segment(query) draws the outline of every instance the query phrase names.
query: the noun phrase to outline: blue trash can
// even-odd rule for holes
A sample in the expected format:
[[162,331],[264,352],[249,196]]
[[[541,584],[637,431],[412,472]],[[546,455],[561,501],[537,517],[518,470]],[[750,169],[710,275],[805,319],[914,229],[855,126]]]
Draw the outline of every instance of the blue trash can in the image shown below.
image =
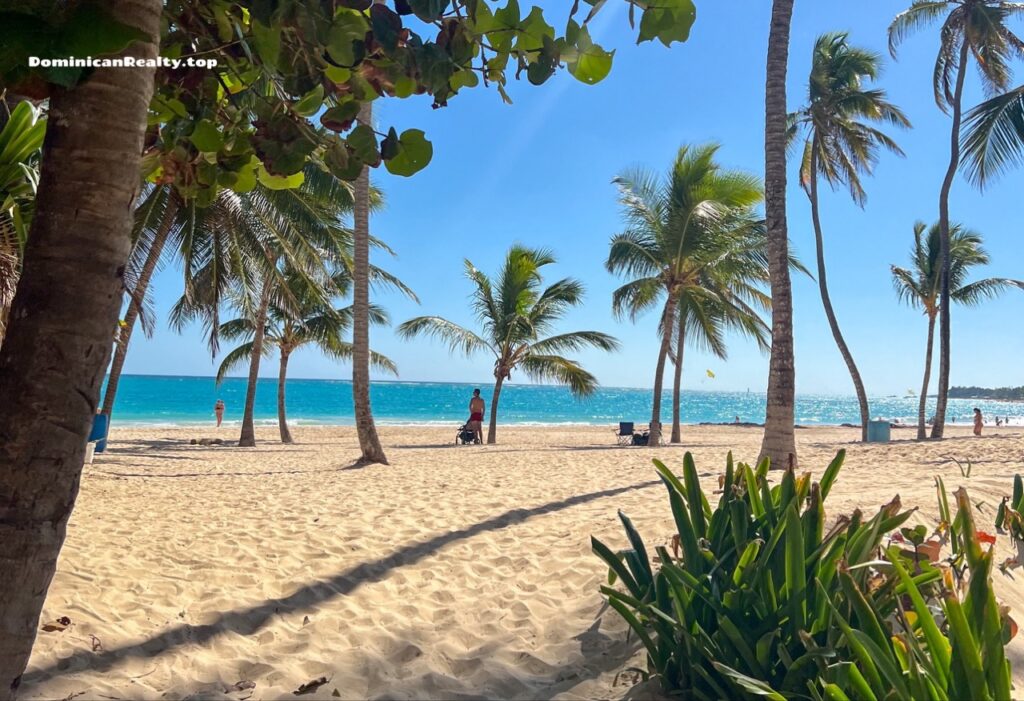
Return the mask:
[[104,414],[96,414],[88,440],[88,442],[97,442],[95,452],[103,452],[106,446],[106,439],[108,431],[108,416]]
[[868,422],[867,429],[867,442],[890,442],[890,422],[887,420],[874,420]]

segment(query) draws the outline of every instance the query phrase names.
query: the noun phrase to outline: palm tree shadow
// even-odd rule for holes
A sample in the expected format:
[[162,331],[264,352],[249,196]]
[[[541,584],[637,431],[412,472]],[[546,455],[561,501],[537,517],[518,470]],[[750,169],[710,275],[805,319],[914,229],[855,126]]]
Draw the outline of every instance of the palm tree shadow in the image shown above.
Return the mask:
[[309,583],[287,596],[269,599],[257,605],[239,608],[221,613],[210,623],[196,626],[185,624],[172,626],[141,642],[131,643],[97,652],[81,649],[53,664],[26,672],[22,682],[22,694],[31,694],[31,687],[61,676],[65,671],[90,669],[107,672],[124,662],[134,658],[149,658],[186,645],[203,645],[230,631],[245,636],[255,634],[276,616],[306,610],[337,597],[349,594],[362,585],[381,581],[392,571],[427,558],[451,544],[468,539],[480,534],[516,525],[533,518],[604,498],[659,485],[659,481],[651,480],[631,485],[578,495],[529,508],[511,509],[499,515],[466,527],[403,546],[389,555],[348,568],[328,578]]

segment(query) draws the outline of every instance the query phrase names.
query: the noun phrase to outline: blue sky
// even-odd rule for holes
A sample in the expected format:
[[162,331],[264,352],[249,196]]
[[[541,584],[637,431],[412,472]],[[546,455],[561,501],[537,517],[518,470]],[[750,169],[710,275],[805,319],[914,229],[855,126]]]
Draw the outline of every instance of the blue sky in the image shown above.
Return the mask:
[[[560,260],[550,275],[579,277],[587,287],[586,303],[566,318],[561,329],[597,329],[617,335],[624,347],[619,354],[584,353],[579,357],[604,385],[651,387],[657,350],[654,314],[632,324],[611,318],[610,293],[620,282],[604,271],[608,240],[622,227],[612,178],[626,167],[639,166],[664,172],[681,143],[721,142],[721,163],[763,175],[763,93],[769,2],[726,3],[698,0],[698,17],[689,42],[672,47],[634,43],[623,11],[610,2],[592,27],[596,40],[617,51],[611,76],[596,86],[584,86],[562,71],[541,88],[522,82],[510,86],[514,105],[504,105],[494,90],[467,90],[442,110],[431,110],[428,98],[378,101],[376,117],[383,126],[423,128],[434,145],[434,162],[411,180],[375,172],[375,183],[385,191],[388,206],[373,222],[373,232],[397,250],[394,260],[378,255],[374,261],[400,276],[420,295],[420,306],[392,295],[377,296],[397,323],[419,314],[437,314],[472,326],[462,262],[466,257],[484,271],[494,271],[512,242],[552,248]],[[790,108],[801,105],[813,41],[823,31],[849,30],[853,42],[884,54],[885,71],[879,83],[909,116],[915,129],[895,135],[907,158],[885,156],[866,185],[868,204],[862,211],[843,192],[822,191],[822,216],[833,303],[870,395],[902,394],[921,385],[926,324],[921,314],[896,303],[888,266],[907,264],[914,220],[936,220],[938,190],[948,160],[949,120],[933,103],[930,72],[938,44],[937,29],[914,35],[902,47],[898,63],[887,56],[886,29],[893,16],[908,4],[905,0],[842,1],[798,0],[792,34],[789,85]],[[1024,384],[1022,308],[1024,292],[1013,292],[978,309],[954,309],[953,384],[995,386]],[[1024,172],[1011,173],[982,194],[958,179],[951,198],[952,217],[983,233],[993,263],[982,275],[1024,278],[1024,258],[1019,243],[1024,201],[1019,195]],[[797,388],[800,393],[851,394],[853,388],[830,334],[813,280],[794,277]],[[452,358],[438,342],[402,342],[388,329],[376,329],[371,343],[399,363],[402,380],[490,382],[491,358]],[[216,369],[196,327],[178,336],[163,324],[153,339],[135,338],[125,366],[128,373],[212,375]],[[683,387],[710,390],[764,390],[768,361],[751,342],[731,337],[728,361],[688,351]],[[812,268],[814,249],[807,199],[796,183],[793,165],[790,172],[789,225],[793,249]],[[294,377],[348,378],[351,370],[306,349],[290,360]],[[161,321],[181,290],[180,272],[169,266],[155,278],[155,296]],[[551,22],[562,22],[568,3],[548,3]],[[968,104],[982,98],[973,72],[968,78]],[[260,375],[276,376],[276,362],[265,361]]]

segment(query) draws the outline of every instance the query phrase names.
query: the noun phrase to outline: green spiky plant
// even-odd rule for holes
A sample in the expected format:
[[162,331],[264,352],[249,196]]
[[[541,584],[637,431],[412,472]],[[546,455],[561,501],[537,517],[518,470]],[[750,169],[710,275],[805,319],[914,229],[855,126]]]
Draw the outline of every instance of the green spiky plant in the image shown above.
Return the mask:
[[785,699],[1009,699],[1010,671],[1004,652],[1004,625],[991,585],[992,552],[981,552],[965,490],[956,493],[960,528],[955,535],[965,564],[966,591],[937,565],[909,558],[897,547],[883,547],[886,536],[906,522],[915,510],[902,510],[898,497],[865,521],[859,510],[824,529],[824,503],[846,456],[841,451],[817,482],[786,469],[777,485],[769,485],[766,461],[754,468],[727,460],[721,500],[713,511],[700,486],[692,456],[686,454],[681,479],[659,462],[655,466],[668,491],[682,555],[675,557],[664,547],[656,547],[657,567],[652,564],[642,539],[627,516],[620,514],[631,547],[618,552],[592,538],[594,551],[610,568],[608,585],[601,590],[641,640],[647,652],[649,676],[658,678],[667,692],[684,699],[754,698]]

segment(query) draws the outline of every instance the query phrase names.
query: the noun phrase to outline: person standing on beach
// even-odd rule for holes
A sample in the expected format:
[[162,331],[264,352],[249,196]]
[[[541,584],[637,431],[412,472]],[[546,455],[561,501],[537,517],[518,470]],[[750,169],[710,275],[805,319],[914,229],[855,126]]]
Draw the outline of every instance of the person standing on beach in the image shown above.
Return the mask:
[[479,389],[474,389],[472,397],[469,404],[470,417],[467,423],[467,429],[473,432],[476,436],[475,441],[479,444],[483,444],[482,425],[485,409],[485,401],[481,398]]
[[974,408],[974,419],[973,432],[975,436],[979,436],[982,434],[983,422],[983,416],[981,410],[978,408]]
[[215,414],[216,418],[216,425],[218,428],[221,426],[225,409],[225,404],[222,399],[218,399],[215,404],[214,409]]

